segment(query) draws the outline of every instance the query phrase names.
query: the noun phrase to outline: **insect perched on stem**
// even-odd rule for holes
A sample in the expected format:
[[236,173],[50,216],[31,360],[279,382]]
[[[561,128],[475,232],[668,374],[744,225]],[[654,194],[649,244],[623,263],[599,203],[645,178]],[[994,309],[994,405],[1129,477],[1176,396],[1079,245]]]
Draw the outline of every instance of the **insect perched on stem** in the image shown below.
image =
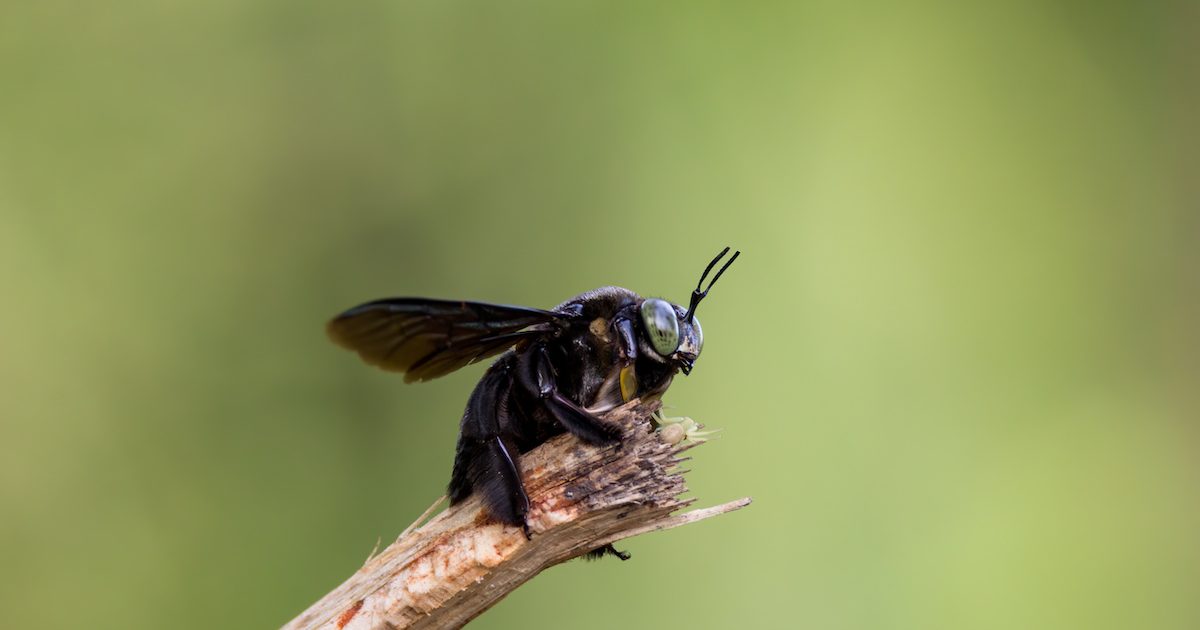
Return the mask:
[[[414,298],[390,298],[364,303],[330,320],[326,330],[333,341],[358,353],[366,362],[386,370],[405,373],[405,382],[430,380],[503,352],[485,373],[470,396],[462,419],[449,491],[452,506],[478,491],[490,515],[499,521],[525,528],[529,502],[519,472],[518,457],[565,430],[593,446],[620,443],[622,430],[601,420],[595,415],[631,399],[661,397],[678,371],[689,374],[703,347],[703,334],[695,311],[717,280],[741,253],[735,252],[702,290],[703,281],[729,250],[728,246],[706,266],[687,308],[656,298],[644,298],[627,289],[609,286],[583,293],[550,310],[475,302]],[[608,546],[599,550],[626,557]]]

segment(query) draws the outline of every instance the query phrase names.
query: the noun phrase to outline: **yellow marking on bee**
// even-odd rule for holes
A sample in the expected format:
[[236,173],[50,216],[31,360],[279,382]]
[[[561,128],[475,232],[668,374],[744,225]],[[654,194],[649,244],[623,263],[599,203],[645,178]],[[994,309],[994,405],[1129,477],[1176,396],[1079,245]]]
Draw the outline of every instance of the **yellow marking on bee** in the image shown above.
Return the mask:
[[625,403],[637,395],[637,380],[634,366],[630,365],[621,369],[619,379],[622,398]]
[[607,321],[603,317],[594,319],[589,325],[589,331],[595,336],[606,342],[609,340],[607,335],[608,325]]

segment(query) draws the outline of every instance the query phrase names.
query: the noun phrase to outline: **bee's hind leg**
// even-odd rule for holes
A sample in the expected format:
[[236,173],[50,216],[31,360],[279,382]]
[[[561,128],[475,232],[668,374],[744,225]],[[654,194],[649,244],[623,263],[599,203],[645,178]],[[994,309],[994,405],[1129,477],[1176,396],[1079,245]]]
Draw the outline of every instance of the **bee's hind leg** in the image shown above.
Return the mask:
[[526,520],[530,505],[520,474],[519,451],[514,441],[501,428],[507,426],[508,400],[512,385],[506,365],[498,365],[488,371],[472,393],[462,421],[457,452],[450,487],[450,497],[453,504],[463,500],[473,492],[478,492],[484,505],[493,518],[507,524],[521,527],[527,538],[531,537],[531,531]]

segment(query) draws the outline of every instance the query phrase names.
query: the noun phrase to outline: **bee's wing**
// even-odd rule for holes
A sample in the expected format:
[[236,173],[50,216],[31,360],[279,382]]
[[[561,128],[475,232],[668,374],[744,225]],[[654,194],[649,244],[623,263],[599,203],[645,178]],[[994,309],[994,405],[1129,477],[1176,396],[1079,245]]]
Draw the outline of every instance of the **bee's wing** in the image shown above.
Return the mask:
[[566,315],[532,308],[475,302],[411,298],[390,298],[365,303],[338,315],[327,324],[327,332],[333,341],[344,347],[355,351],[368,363],[386,370],[405,373],[405,382],[431,380],[506,350],[521,340],[548,334],[556,329],[556,323],[566,323],[570,318]]

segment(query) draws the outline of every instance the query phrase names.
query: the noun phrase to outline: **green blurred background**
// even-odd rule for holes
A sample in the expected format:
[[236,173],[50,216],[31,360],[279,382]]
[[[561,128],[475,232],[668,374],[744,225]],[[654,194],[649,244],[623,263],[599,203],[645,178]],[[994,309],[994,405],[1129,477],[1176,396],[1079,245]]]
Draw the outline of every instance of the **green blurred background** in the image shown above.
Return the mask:
[[573,627],[808,628],[1194,628],[1200,625],[1200,516],[1196,373],[1200,221],[1197,210],[1198,11],[1189,3],[1014,2],[996,6],[864,3],[312,2],[15,2],[0,7],[0,606],[7,628],[273,628],[285,622],[356,569],[379,540],[389,541],[444,489],[461,407],[482,365],[420,387],[369,368],[325,340],[323,320],[360,300],[397,294],[466,298],[546,307],[604,283],[683,301],[703,264],[726,243],[745,252],[704,306],[707,347],[694,375],[677,381],[666,400],[674,409],[724,431],[697,453],[689,483],[703,505],[752,494],[751,509],[627,543],[633,562],[568,563],[539,577],[476,621],[477,628]]

